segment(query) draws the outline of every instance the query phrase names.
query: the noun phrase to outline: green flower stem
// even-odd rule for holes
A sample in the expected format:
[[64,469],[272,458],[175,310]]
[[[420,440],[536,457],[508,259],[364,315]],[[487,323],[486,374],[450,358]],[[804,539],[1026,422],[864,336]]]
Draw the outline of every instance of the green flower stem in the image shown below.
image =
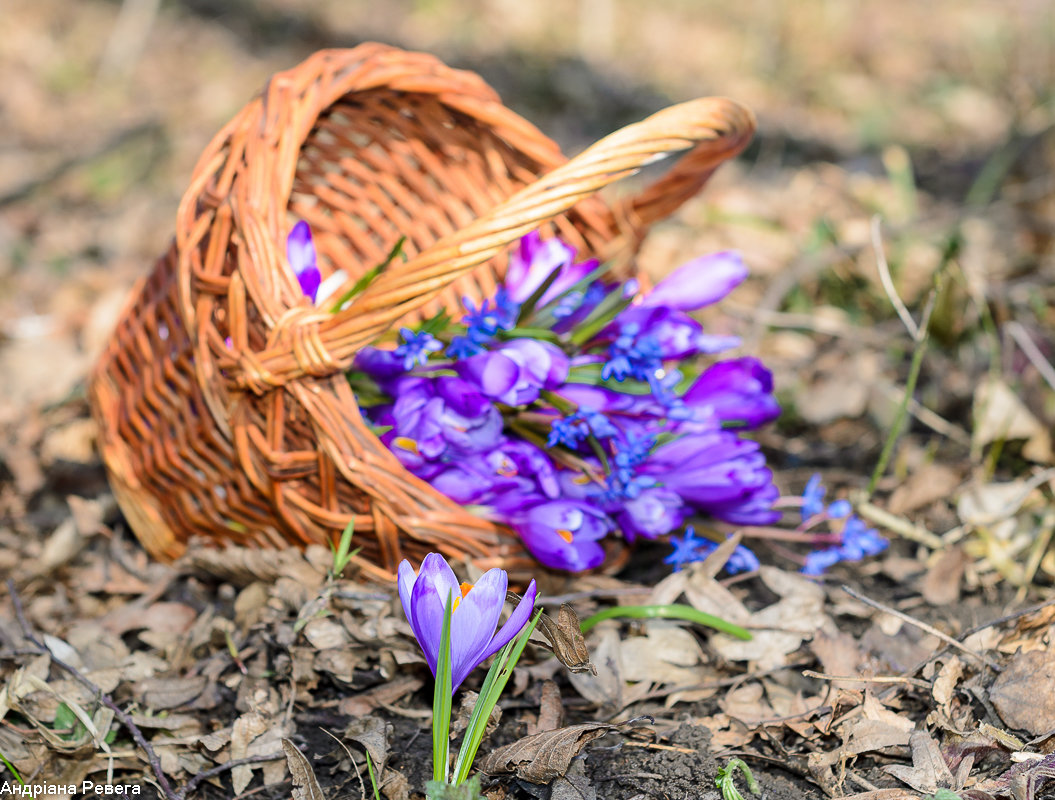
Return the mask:
[[598,612],[581,621],[581,630],[585,633],[598,623],[607,619],[620,618],[661,618],[685,620],[709,627],[743,640],[752,640],[752,635],[748,630],[715,616],[683,604],[671,604],[669,605],[622,606],[611,607]]
[[435,782],[447,783],[449,774],[449,750],[451,710],[453,689],[450,639],[453,604],[453,593],[446,600],[437,664],[432,725],[434,769],[433,778]]
[[547,401],[563,414],[567,415],[575,413],[578,409],[577,404],[563,397],[552,390],[542,389],[539,394],[542,399]]

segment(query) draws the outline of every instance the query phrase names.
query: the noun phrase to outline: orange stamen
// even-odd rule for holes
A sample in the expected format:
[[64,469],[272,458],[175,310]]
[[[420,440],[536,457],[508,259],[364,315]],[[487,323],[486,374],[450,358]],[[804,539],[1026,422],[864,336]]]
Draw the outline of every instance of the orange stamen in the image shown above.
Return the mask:
[[564,529],[557,529],[556,531],[557,535],[565,541],[570,544],[573,540],[573,536],[572,532]]

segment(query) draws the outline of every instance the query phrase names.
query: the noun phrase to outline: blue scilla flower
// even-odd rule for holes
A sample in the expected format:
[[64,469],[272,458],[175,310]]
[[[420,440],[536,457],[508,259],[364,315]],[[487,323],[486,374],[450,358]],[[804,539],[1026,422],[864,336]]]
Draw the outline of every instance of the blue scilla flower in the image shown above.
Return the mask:
[[412,369],[416,363],[425,364],[430,353],[439,351],[443,349],[443,344],[430,334],[426,332],[416,333],[408,328],[403,327],[400,331],[403,342],[394,349],[395,355],[402,358],[404,369]]
[[660,357],[661,351],[658,343],[652,336],[640,335],[641,327],[637,322],[623,324],[614,340],[609,347],[609,360],[602,366],[602,380],[614,379],[620,382],[628,378],[645,382],[651,382],[662,365]]
[[636,476],[636,468],[646,460],[654,448],[656,440],[654,436],[641,432],[629,431],[620,441],[611,460],[611,473],[608,479],[608,488],[618,496],[635,497],[640,489],[655,485],[657,481],[653,478],[641,479]]
[[485,351],[484,347],[469,337],[464,335],[455,335],[452,339],[446,350],[446,354],[453,359],[466,359]]
[[485,299],[478,309],[469,298],[462,298],[468,312],[463,316],[462,322],[467,326],[467,334],[470,340],[477,343],[487,342],[500,330],[511,330],[515,325],[520,306],[511,301],[504,287],[499,289],[493,299]]
[[[690,525],[685,528],[685,537],[671,536],[671,542],[674,546],[674,551],[664,559],[665,563],[672,565],[675,571],[679,571],[685,564],[703,560],[718,547],[717,543],[705,538],[696,538],[694,527]],[[730,574],[754,571],[760,569],[760,563],[754,553],[744,545],[739,545],[725,564],[726,571]]]
[[824,512],[824,499],[827,489],[823,486],[821,477],[819,473],[812,475],[802,494],[803,503],[801,507],[801,518],[803,522],[811,518]]
[[841,535],[840,546],[815,551],[807,555],[802,572],[808,575],[820,575],[828,568],[842,561],[859,561],[866,557],[876,555],[889,547],[889,541],[874,529],[868,528],[862,520],[855,516],[850,516],[846,519]]
[[553,447],[559,444],[574,449],[592,433],[596,438],[603,439],[617,436],[618,431],[606,415],[588,406],[582,406],[574,413],[565,417],[554,420],[547,441],[547,447]]
[[819,515],[824,515],[830,519],[842,519],[850,516],[852,512],[852,506],[848,500],[842,499],[836,500],[826,506],[824,501],[827,489],[823,486],[820,474],[814,474],[807,483],[802,495],[801,518],[803,522]]
[[693,526],[686,526],[684,536],[671,535],[670,542],[673,546],[673,552],[664,559],[664,563],[671,565],[674,571],[680,571],[685,564],[691,563],[701,560],[700,550],[703,546],[712,544],[708,539],[697,537]]
[[579,309],[583,302],[585,294],[580,291],[570,291],[559,299],[552,312],[555,319],[561,320],[571,316]]

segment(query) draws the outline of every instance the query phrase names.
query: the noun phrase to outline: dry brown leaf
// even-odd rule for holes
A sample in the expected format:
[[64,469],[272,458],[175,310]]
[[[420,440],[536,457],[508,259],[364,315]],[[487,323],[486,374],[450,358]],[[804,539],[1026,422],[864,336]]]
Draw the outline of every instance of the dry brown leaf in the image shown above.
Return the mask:
[[[239,716],[233,724],[232,729],[230,751],[232,760],[245,758],[249,753],[249,745],[257,737],[264,733],[270,727],[269,722],[264,716],[254,711]],[[241,794],[252,779],[253,764],[242,764],[231,769],[231,779],[235,794]]]
[[647,681],[658,684],[684,686],[701,683],[709,677],[708,673],[699,667],[704,663],[704,655],[699,643],[692,633],[676,623],[662,620],[649,620],[644,623],[645,636],[630,636],[620,642],[620,659],[623,679],[630,682]]
[[542,683],[540,695],[539,715],[533,731],[529,729],[528,733],[535,733],[558,729],[563,723],[564,710],[559,686],[553,680],[547,680]]
[[1010,728],[1029,732],[1032,736],[1038,736],[1055,728],[1055,692],[1051,691],[1055,683],[1055,653],[1047,650],[1036,650],[1015,655],[1008,666],[994,681],[989,692],[989,697],[1001,718]]
[[556,779],[552,785],[549,800],[597,800],[597,792],[586,774],[584,765],[581,760],[574,760],[568,770],[566,774]]
[[932,685],[932,695],[940,711],[948,718],[952,717],[951,703],[955,696],[956,687],[963,676],[963,663],[958,656],[951,656],[942,666]]
[[370,716],[352,720],[342,733],[344,739],[356,742],[366,750],[375,767],[375,774],[381,774],[387,761],[388,751],[388,738],[391,732],[391,725],[378,717]]
[[743,723],[749,727],[753,727],[760,721],[773,718],[777,715],[765,696],[763,685],[757,682],[752,682],[747,684],[730,689],[719,702],[719,706],[723,712],[731,718]]
[[144,706],[154,711],[172,709],[186,705],[195,699],[205,690],[208,680],[203,676],[193,676],[185,678],[153,678],[142,681],[134,689]]
[[310,644],[319,650],[327,650],[347,647],[350,643],[350,637],[344,626],[331,617],[309,619],[303,628],[303,634]]
[[355,651],[347,648],[325,649],[317,653],[313,663],[316,671],[328,673],[338,680],[350,685],[353,681],[354,672],[360,660]]
[[293,800],[326,800],[310,762],[289,739],[282,739],[282,748],[286,755],[288,768],[292,777],[292,790]]
[[961,481],[960,472],[946,465],[937,463],[928,463],[908,476],[893,492],[888,503],[888,510],[894,514],[901,515],[918,509],[940,500],[948,500]]
[[[760,669],[775,668],[788,663],[788,654],[793,653],[802,643],[824,627],[832,627],[831,620],[823,610],[825,593],[821,587],[806,578],[771,567],[763,566],[760,571],[761,580],[781,598],[775,603],[753,614],[744,622],[731,617],[722,607],[714,605],[700,609],[746,626],[753,631],[753,639],[744,641],[725,634],[714,634],[711,639],[711,646],[727,660],[755,662]],[[687,588],[686,595],[692,599],[693,595]]]
[[[458,708],[451,721],[450,731],[452,735],[456,735],[467,729],[475,705],[479,695],[475,692],[466,690],[462,695]],[[497,705],[492,708],[485,730],[484,738],[489,737],[496,729],[501,720],[502,714],[501,707]],[[529,733],[532,733],[529,722]]]
[[986,377],[976,389],[974,408],[975,423],[972,434],[972,445],[977,449],[996,441],[1020,439],[1027,440],[1022,453],[1026,459],[1050,464],[1053,456],[1050,430],[1037,419],[1003,380],[997,377]]
[[866,692],[860,713],[838,726],[838,732],[844,743],[833,751],[810,754],[807,764],[811,774],[829,794],[835,793],[842,781],[832,773],[832,767],[838,767],[840,776],[847,761],[860,754],[909,744],[914,722],[886,708],[870,692]]
[[641,720],[631,720],[620,725],[601,723],[584,723],[552,731],[541,732],[524,738],[489,753],[480,764],[480,770],[489,775],[514,774],[519,778],[535,784],[546,784],[566,774],[572,761],[590,741],[601,737],[612,731],[633,725]]
[[569,673],[568,678],[574,688],[586,699],[603,708],[621,709],[624,705],[624,686],[619,655],[620,639],[617,628],[613,625],[602,624],[595,628],[591,638],[595,645],[593,649],[595,669],[593,673]]
[[931,735],[925,731],[916,731],[911,736],[910,741],[913,763],[911,767],[904,765],[889,765],[884,767],[885,771],[920,792],[933,795],[939,787],[954,790],[960,788],[956,783],[956,778],[949,769],[937,743]]
[[959,601],[963,576],[971,559],[963,549],[958,547],[950,547],[940,553],[930,566],[919,584],[921,593],[926,601],[936,607],[951,605]]
[[[596,675],[596,667],[591,663],[589,652],[584,640],[578,615],[570,605],[562,604],[555,619],[545,614],[541,615],[536,630],[547,639],[549,644],[539,643],[548,648],[560,662],[573,673],[589,672]],[[519,602],[519,597],[513,593],[509,593],[511,602]]]
[[424,681],[415,677],[402,677],[379,685],[371,689],[352,696],[343,698],[338,705],[338,712],[351,716],[365,716],[380,706],[392,704],[401,698],[414,692],[422,687]]
[[[830,633],[822,630],[817,633],[810,643],[810,648],[821,662],[823,672],[829,675],[844,676],[857,676],[862,653],[857,641],[850,634],[843,632]],[[867,684],[853,681],[831,681],[831,687],[855,690],[863,690]]]
[[387,800],[408,800],[410,796],[410,786],[409,781],[404,774],[393,769],[387,769],[382,776],[380,788],[382,793]]

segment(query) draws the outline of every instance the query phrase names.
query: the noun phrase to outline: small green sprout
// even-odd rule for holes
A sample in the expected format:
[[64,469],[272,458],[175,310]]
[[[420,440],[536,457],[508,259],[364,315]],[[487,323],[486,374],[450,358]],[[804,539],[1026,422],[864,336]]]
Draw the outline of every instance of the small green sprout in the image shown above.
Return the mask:
[[354,520],[350,520],[342,533],[337,545],[335,546],[332,541],[329,542],[333,559],[330,574],[331,579],[338,579],[352,558],[358,554],[361,548],[351,549],[351,543],[354,531]]
[[715,781],[717,787],[721,792],[723,800],[744,800],[743,796],[736,787],[734,778],[738,769],[743,775],[750,793],[754,795],[760,795],[760,788],[750,769],[742,759],[733,758],[725,766],[718,769]]

